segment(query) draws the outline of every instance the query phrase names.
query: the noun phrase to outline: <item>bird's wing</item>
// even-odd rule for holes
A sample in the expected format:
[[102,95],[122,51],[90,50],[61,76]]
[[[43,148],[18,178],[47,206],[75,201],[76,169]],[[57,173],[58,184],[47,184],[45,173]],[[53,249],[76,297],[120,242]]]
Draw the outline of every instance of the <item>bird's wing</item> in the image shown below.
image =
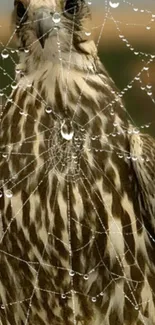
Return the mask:
[[144,134],[135,134],[131,136],[130,143],[130,151],[132,159],[133,165],[138,181],[143,199],[144,207],[146,211],[151,219],[150,221],[155,231],[155,138],[154,140],[151,136]]

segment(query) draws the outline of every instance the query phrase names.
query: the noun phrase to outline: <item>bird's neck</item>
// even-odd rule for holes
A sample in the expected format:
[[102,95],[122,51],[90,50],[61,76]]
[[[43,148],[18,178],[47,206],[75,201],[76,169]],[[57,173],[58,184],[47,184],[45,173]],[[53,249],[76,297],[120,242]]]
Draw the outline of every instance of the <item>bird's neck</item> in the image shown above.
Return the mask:
[[48,68],[49,72],[55,65],[62,67],[60,68],[69,70],[74,69],[82,71],[85,73],[92,69],[92,65],[93,65],[97,57],[97,52],[96,47],[93,41],[85,41],[71,46],[69,42],[65,42],[57,44],[56,40],[52,38],[52,47],[49,39],[46,42],[43,50],[39,42],[30,46],[28,50],[23,50],[19,55],[19,69],[21,69],[23,73],[27,76],[34,74],[35,76],[36,71],[45,70]]

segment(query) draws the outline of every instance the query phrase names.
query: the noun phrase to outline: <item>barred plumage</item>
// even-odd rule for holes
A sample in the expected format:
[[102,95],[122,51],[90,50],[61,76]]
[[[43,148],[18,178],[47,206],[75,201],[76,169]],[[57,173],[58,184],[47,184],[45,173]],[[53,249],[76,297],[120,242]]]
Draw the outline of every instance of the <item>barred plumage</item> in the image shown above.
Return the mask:
[[[1,225],[0,248],[0,317],[2,324],[13,325],[59,325],[155,325],[155,317],[154,294],[155,290],[154,275],[155,270],[154,249],[154,184],[150,182],[154,177],[153,165],[148,161],[149,149],[153,142],[151,138],[137,134],[129,124],[121,99],[112,81],[99,60],[94,42],[87,39],[85,33],[89,11],[85,1],[77,1],[79,11],[65,12],[64,2],[56,0],[24,1],[15,1],[14,21],[18,24],[17,33],[20,50],[20,76],[17,87],[11,95],[13,102],[9,101],[3,111],[0,138],[2,157],[0,164],[1,191],[0,196]],[[67,11],[71,8],[72,1],[67,0]],[[57,13],[58,24],[52,20]]]

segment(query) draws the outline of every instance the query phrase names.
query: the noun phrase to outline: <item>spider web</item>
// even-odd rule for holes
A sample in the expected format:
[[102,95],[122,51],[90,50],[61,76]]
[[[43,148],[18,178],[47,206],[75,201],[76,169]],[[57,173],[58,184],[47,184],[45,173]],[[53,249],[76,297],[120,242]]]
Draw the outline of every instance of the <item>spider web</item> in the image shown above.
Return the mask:
[[[57,194],[62,181],[66,182],[68,241],[63,240],[50,231],[50,224],[39,261],[29,260],[0,249],[0,253],[8,258],[23,263],[31,269],[34,275],[33,287],[29,296],[21,297],[17,300],[13,301],[2,300],[1,307],[1,312],[5,312],[14,306],[26,304],[27,311],[23,324],[28,325],[34,298],[36,291],[47,293],[53,297],[57,296],[64,301],[70,298],[74,325],[78,325],[76,306],[76,297],[82,296],[91,302],[93,306],[106,296],[107,289],[115,282],[118,292],[122,292],[124,296],[138,313],[143,325],[148,324],[141,308],[142,304],[146,305],[151,301],[151,297],[142,302],[137,301],[135,292],[140,282],[131,279],[126,270],[129,266],[124,259],[129,251],[135,264],[143,279],[142,282],[148,282],[144,274],[127,243],[126,244],[126,251],[118,254],[113,241],[110,236],[109,232],[118,238],[122,236],[122,230],[111,214],[110,216],[115,224],[114,230],[106,229],[93,201],[92,196],[85,184],[86,179],[90,189],[92,185],[89,179],[78,163],[83,154],[85,137],[87,137],[87,152],[105,152],[114,151],[120,159],[134,160],[140,158],[131,156],[129,152],[118,149],[117,145],[110,148],[105,149],[106,137],[94,134],[87,133],[87,124],[79,125],[74,119],[80,105],[85,88],[82,88],[75,109],[72,121],[62,119],[59,113],[54,113],[51,107],[27,78],[26,92],[30,95],[32,87],[36,96],[39,96],[39,102],[43,104],[47,115],[52,116],[56,121],[54,128],[50,131],[47,126],[40,122],[40,140],[47,131],[48,136],[47,145],[48,160],[35,168],[28,173],[22,174],[37,159],[30,153],[19,149],[20,143],[10,141],[9,145],[0,150],[2,159],[8,161],[11,155],[15,155],[17,160],[32,155],[32,160],[19,171],[2,181],[4,191],[0,190],[0,197],[4,197],[14,207],[14,193],[19,184],[29,177],[34,177],[34,173],[44,166],[44,174],[23,204],[16,209],[17,213],[11,217],[7,227],[1,233],[0,243],[2,244],[8,232],[26,204],[30,200],[51,171],[58,177],[53,204],[53,210],[55,206]],[[113,91],[116,96],[115,102],[111,101],[102,111],[108,109],[111,115],[115,114],[113,108],[114,104],[121,99],[128,100],[135,90],[139,95],[144,97],[150,108],[150,114],[138,117],[142,125],[136,125],[133,110],[127,110],[128,117],[133,125],[132,129],[123,131],[137,134],[148,129],[153,133],[154,122],[153,118],[155,101],[152,76],[155,57],[155,52],[153,48],[145,50],[133,43],[128,34],[128,29],[134,30],[139,27],[143,28],[144,34],[149,37],[153,32],[155,24],[155,9],[145,1],[143,5],[139,5],[139,1],[105,1],[102,5],[101,21],[97,26],[92,24],[92,29],[84,31],[87,37],[95,36],[97,48],[100,48],[100,43],[106,32],[107,25],[112,24],[115,31],[115,36],[119,41],[120,46],[130,52],[137,63],[132,77],[123,85],[119,92]],[[5,77],[6,85],[0,89],[1,107],[1,119],[9,101],[17,106],[12,99],[12,92],[18,88],[18,79],[22,72],[18,64],[17,55],[19,51],[10,45],[15,34],[15,29],[5,44],[1,41],[1,54],[2,62],[0,68],[2,78]],[[95,226],[91,228],[73,217],[70,208],[70,182],[74,184],[80,181],[101,226],[99,231]],[[68,273],[70,281],[70,289],[65,291],[57,291],[38,286],[38,279],[42,266],[47,266],[53,276],[55,270],[60,270]],[[101,290],[97,289],[96,294],[91,294],[90,290],[81,291],[75,290],[75,278],[80,277],[86,283],[95,276],[100,267],[106,269],[109,274],[109,283]],[[110,273],[103,259],[101,250],[96,239],[100,234],[108,237],[119,265],[122,270],[122,275]],[[69,268],[45,263],[45,255],[53,239],[66,248],[69,256]],[[84,251],[95,246],[98,253],[98,263],[91,268],[87,267],[87,273],[74,269],[73,260],[73,253],[79,251]],[[70,78],[72,65],[73,37],[75,26],[75,15],[74,13],[70,38],[69,58],[67,62],[62,60],[62,45],[59,38],[59,30],[57,34],[58,57],[60,62],[62,78],[64,74],[64,64],[67,64],[67,82]],[[74,222],[80,231],[89,230],[91,234],[86,242],[72,251],[72,226]],[[36,123],[36,119],[19,107],[19,115]],[[112,132],[106,136],[117,138],[120,127],[115,122]],[[130,294],[124,292],[120,283],[120,279],[126,279]],[[32,136],[24,137],[24,143],[41,142]],[[67,107],[68,83],[66,82],[64,97],[65,108]],[[94,187],[95,195],[104,207],[108,206],[105,200],[103,203]],[[93,14],[96,10],[94,1],[86,1],[92,9]],[[93,162],[96,169],[101,175],[102,171],[96,160]],[[61,14],[55,13],[56,25],[61,19]],[[16,72],[16,79],[8,67],[8,62],[11,62],[11,69]],[[65,147],[64,139],[73,143],[70,147]],[[86,83],[92,71],[92,65],[86,75]],[[135,230],[136,220],[124,227],[132,226]],[[148,236],[155,243],[153,236],[147,231]],[[89,161],[85,158],[85,163],[89,170]],[[138,16],[143,23],[136,24]],[[100,148],[96,144],[100,139],[102,144]],[[130,14],[123,17],[121,11]],[[140,230],[145,226],[141,221]],[[58,138],[61,132],[62,141]],[[128,236],[134,233],[126,232]],[[63,177],[64,170],[67,177]],[[59,320],[57,324],[63,324]],[[95,178],[92,173],[91,179]],[[118,196],[122,198],[118,191]],[[29,49],[24,50],[28,53]]]

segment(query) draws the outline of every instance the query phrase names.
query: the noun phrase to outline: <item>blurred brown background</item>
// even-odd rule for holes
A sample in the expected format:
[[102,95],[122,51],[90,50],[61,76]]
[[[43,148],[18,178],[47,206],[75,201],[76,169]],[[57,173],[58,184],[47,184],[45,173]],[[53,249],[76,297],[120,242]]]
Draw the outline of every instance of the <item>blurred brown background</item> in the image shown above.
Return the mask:
[[[148,131],[154,135],[155,135],[155,3],[151,7],[151,9],[143,7],[139,8],[132,5],[125,4],[124,6],[116,9],[110,8],[107,20],[104,25],[104,20],[106,15],[104,6],[100,7],[96,7],[93,11],[92,24],[92,37],[94,38],[99,50],[99,55],[107,70],[114,80],[120,91],[124,91],[123,99],[129,113],[137,126],[141,127],[141,130]],[[0,61],[0,88],[7,86],[10,82],[9,75],[14,76],[14,64],[10,58],[4,59],[1,56]],[[7,44],[11,34],[10,19],[8,14],[0,16],[0,42]],[[9,53],[16,62],[18,61],[16,54],[12,53],[8,50]],[[7,46],[11,48],[14,47],[14,43],[12,40]],[[1,54],[4,48],[1,44]],[[148,124],[148,122],[151,125],[147,129]],[[9,92],[9,88],[5,91]],[[143,128],[146,124],[147,126]]]

